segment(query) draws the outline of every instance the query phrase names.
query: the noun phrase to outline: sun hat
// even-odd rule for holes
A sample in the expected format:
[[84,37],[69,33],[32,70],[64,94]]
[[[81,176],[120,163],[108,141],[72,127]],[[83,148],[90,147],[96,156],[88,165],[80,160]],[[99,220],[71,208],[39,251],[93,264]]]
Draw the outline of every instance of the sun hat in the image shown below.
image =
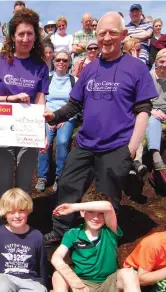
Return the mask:
[[44,31],[47,32],[46,29],[49,25],[50,27],[50,25],[55,27],[56,29],[56,23],[53,21],[48,21],[44,27]]

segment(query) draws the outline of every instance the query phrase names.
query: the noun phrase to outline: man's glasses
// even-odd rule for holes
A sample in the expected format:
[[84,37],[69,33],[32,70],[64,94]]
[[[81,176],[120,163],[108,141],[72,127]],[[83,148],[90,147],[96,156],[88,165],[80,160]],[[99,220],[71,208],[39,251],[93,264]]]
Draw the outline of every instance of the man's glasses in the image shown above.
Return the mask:
[[66,63],[70,60],[63,58],[59,58],[55,59],[55,62],[59,63],[59,62],[63,61],[61,62]]
[[92,24],[92,27],[97,27],[97,24]]
[[86,49],[89,51],[93,51],[94,49],[94,51],[98,50],[98,47],[91,47]]

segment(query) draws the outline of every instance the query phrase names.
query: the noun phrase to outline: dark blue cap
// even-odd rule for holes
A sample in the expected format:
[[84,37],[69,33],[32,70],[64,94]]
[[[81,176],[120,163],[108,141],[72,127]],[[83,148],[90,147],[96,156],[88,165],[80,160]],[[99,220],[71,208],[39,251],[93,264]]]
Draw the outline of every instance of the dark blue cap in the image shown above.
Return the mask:
[[134,4],[130,7],[130,11],[131,11],[135,9],[142,10],[142,6],[139,4]]

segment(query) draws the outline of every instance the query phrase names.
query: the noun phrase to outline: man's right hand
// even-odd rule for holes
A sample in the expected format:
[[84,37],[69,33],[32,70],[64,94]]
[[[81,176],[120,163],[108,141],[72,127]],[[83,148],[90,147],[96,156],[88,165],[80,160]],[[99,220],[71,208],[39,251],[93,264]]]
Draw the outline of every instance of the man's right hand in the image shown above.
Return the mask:
[[162,121],[165,120],[166,120],[166,114],[160,110],[152,110],[151,113],[153,116]]
[[55,117],[54,113],[51,111],[47,109],[44,111],[43,117],[44,116],[46,122],[48,122],[52,121]]

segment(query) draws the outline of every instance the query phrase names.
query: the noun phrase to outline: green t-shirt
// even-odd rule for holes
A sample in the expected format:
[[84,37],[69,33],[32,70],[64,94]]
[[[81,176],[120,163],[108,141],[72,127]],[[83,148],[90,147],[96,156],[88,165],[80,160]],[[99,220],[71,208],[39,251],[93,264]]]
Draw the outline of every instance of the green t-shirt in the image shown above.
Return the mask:
[[84,230],[85,225],[81,225],[79,228],[75,228],[68,231],[64,235],[62,242],[63,246],[64,245],[72,251],[72,260],[74,272],[78,275],[81,279],[86,280],[91,282],[100,283],[104,282],[107,277],[118,270],[117,262],[117,243],[118,237],[122,236],[122,232],[118,226],[117,234],[112,231],[107,227],[103,226],[98,235],[98,238],[94,241],[90,241],[87,236]]

